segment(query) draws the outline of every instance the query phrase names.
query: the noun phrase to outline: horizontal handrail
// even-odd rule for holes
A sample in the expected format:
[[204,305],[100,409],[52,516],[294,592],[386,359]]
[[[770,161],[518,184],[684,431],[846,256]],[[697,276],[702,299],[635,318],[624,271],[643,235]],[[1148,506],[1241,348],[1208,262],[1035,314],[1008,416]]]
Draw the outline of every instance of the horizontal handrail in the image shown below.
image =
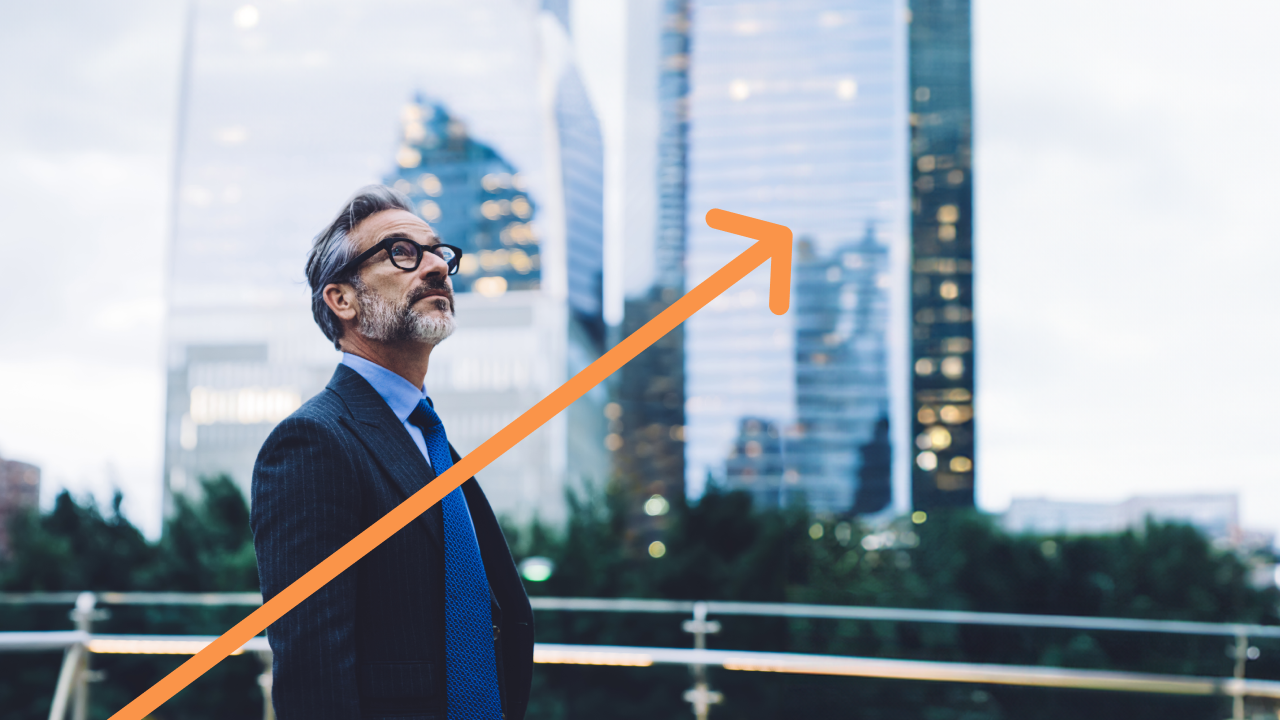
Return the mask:
[[1280,698],[1280,681],[1187,676],[1045,667],[759,652],[618,646],[593,646],[538,644],[535,648],[535,663],[640,666],[667,664],[716,666],[730,670],[994,684],[1190,695],[1239,695]]
[[[708,615],[728,615],[957,624],[1183,634],[1280,638],[1280,627],[1252,624],[1157,620],[1121,618],[1024,614],[857,606],[719,601],[704,602]],[[536,610],[666,613],[691,613],[696,603],[692,601],[586,598],[533,597],[531,601]]]
[[[535,663],[644,667],[661,664],[722,667],[726,670],[1028,686],[1187,695],[1217,695],[1280,698],[1280,681],[1186,676],[1063,668],[764,652],[628,646],[598,646],[536,643],[533,654]],[[93,653],[193,655],[218,638],[209,636],[103,635],[72,631],[47,632],[0,632],[0,651],[58,650],[80,644]],[[235,653],[271,651],[265,637],[253,638]]]
[[[1249,624],[1127,618],[1048,615],[858,606],[720,601],[704,601],[707,614],[899,622],[910,622],[1109,631],[1262,638],[1280,638],[1280,626]],[[697,601],[623,598],[588,598],[534,597],[530,601],[536,611],[618,612],[684,614],[692,613]],[[186,605],[209,606],[229,605],[256,606],[261,605],[261,595],[253,592],[228,593],[102,592],[94,594],[97,603],[121,605]],[[57,592],[53,593],[0,593],[0,604],[74,604],[80,592]]]

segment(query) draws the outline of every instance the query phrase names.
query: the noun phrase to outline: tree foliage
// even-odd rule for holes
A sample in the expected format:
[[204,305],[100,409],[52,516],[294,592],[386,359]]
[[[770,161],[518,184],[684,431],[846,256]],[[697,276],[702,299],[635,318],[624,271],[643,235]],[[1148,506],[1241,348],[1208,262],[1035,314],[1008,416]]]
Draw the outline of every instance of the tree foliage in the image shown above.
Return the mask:
[[[661,559],[627,544],[625,505],[617,494],[586,492],[571,495],[569,521],[558,531],[536,525],[507,533],[517,557],[548,556],[557,566],[550,580],[527,584],[532,595],[786,602],[1277,624],[1277,592],[1250,587],[1247,563],[1234,552],[1218,549],[1189,526],[1149,524],[1140,532],[1084,537],[1011,536],[979,513],[952,513],[870,529],[850,520],[814,519],[801,507],[754,509],[748,496],[711,489],[697,504],[673,503]],[[8,591],[144,590],[198,592],[258,589],[246,502],[230,478],[203,481],[198,502],[178,497],[159,542],[149,542],[119,514],[120,496],[105,515],[93,504],[60,494],[50,512],[16,519],[13,556],[0,565],[0,589]],[[1229,638],[926,624],[722,616],[723,631],[708,640],[715,648],[1122,670],[1224,677],[1232,673]],[[786,717],[925,718],[936,720],[1213,718],[1230,715],[1222,698],[1180,698],[1132,694],[713,671],[709,680],[727,699],[712,716],[757,719]],[[680,699],[692,681],[680,667],[621,668],[543,665],[537,667],[529,716],[538,720],[581,718],[688,718],[689,706]],[[677,615],[539,612],[537,634],[540,642],[688,647]],[[154,718],[261,718],[257,657],[237,656],[226,660],[160,709]],[[219,634],[250,609],[114,606],[110,618],[95,625],[102,633]],[[60,660],[56,654],[0,655],[0,703],[5,718],[46,718]],[[92,664],[108,676],[93,686],[91,716],[103,719],[176,667],[183,658],[98,655]],[[7,606],[0,618],[1,630],[50,630],[70,628],[66,606]],[[1280,678],[1280,643],[1255,642],[1263,656],[1249,664],[1249,677]]]

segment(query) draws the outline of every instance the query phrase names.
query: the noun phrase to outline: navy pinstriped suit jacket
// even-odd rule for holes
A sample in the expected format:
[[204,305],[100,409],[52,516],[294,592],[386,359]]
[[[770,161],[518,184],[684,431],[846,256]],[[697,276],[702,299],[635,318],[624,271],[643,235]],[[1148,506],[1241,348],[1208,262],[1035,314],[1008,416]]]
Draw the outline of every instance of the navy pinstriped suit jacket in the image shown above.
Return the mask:
[[[444,626],[444,565],[442,516],[438,503],[268,628],[268,638],[274,654],[273,701],[279,720],[444,720],[446,713]],[[372,386],[352,369],[340,364],[327,387],[274,429],[260,451],[253,473],[251,521],[263,596],[268,600],[435,477],[410,435]],[[493,598],[495,650],[505,720],[522,720],[527,704],[532,673],[533,613],[497,520],[474,477],[462,485],[471,512]]]

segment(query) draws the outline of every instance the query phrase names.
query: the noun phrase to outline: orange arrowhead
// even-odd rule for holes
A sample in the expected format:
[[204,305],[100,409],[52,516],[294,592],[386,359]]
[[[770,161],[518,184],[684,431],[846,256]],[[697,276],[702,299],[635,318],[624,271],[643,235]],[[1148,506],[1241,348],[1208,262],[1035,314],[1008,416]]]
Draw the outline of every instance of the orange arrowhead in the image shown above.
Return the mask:
[[760,241],[751,250],[758,248],[767,254],[771,263],[770,276],[769,306],[771,311],[778,315],[784,314],[789,308],[791,285],[791,272],[793,248],[793,235],[788,227],[720,209],[710,209],[706,215],[706,223],[713,228]]

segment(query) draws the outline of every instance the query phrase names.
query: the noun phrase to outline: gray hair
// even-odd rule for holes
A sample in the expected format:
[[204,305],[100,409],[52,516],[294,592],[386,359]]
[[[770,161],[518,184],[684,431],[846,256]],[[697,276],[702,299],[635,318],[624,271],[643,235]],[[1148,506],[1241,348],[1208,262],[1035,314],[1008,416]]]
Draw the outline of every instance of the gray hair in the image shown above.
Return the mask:
[[368,185],[357,191],[347,202],[331,223],[315,237],[307,258],[306,273],[311,290],[313,317],[326,337],[334,343],[335,348],[340,349],[339,339],[344,332],[338,317],[326,304],[323,296],[324,288],[333,283],[350,282],[356,278],[352,272],[340,272],[346,264],[357,255],[355,244],[349,238],[351,231],[366,218],[383,210],[400,209],[416,214],[414,206],[406,196],[397,190],[381,185]]

